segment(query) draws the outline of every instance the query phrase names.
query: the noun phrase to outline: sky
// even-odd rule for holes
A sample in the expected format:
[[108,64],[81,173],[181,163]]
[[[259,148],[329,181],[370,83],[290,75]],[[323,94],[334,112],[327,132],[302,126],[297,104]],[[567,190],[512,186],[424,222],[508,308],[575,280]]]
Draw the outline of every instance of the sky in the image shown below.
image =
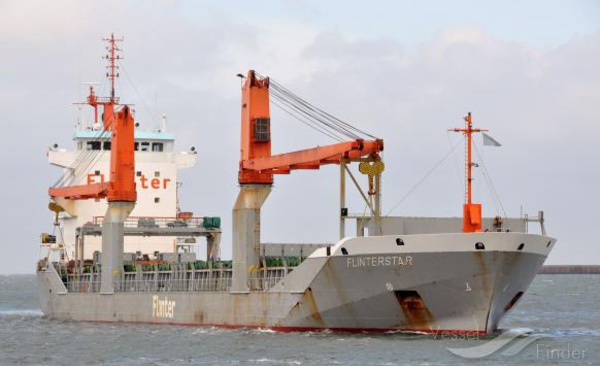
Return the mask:
[[[47,209],[47,188],[60,176],[60,170],[47,164],[46,151],[54,143],[70,148],[78,112],[73,103],[84,99],[84,82],[104,82],[103,39],[112,33],[123,38],[124,58],[117,90],[122,99],[136,104],[136,116],[142,128],[155,129],[163,112],[168,118],[168,129],[176,135],[179,151],[196,146],[198,166],[180,172],[182,208],[203,216],[222,216],[224,233],[223,257],[231,256],[231,211],[238,191],[237,170],[239,156],[240,80],[235,75],[253,69],[268,75],[322,109],[384,140],[383,213],[410,216],[460,216],[462,211],[461,148],[447,154],[461,139],[445,130],[463,125],[462,116],[471,111],[476,126],[486,128],[504,146],[497,148],[478,147],[477,161],[487,169],[476,168],[474,198],[484,205],[484,216],[494,216],[504,211],[511,217],[545,211],[547,234],[558,239],[558,244],[546,262],[550,264],[600,264],[594,230],[600,199],[600,4],[594,1],[370,1],[305,1],[291,0],[210,2],[206,1],[31,1],[5,0],[0,3],[0,109],[3,140],[0,151],[3,253],[0,257],[0,274],[34,273],[40,233],[52,230],[52,215]],[[277,176],[272,193],[263,208],[262,242],[336,242],[338,231],[338,168],[330,165],[318,171],[298,171],[288,176]],[[272,112],[273,152],[278,153],[333,143],[274,108]],[[351,213],[364,211],[357,194],[349,198]],[[444,156],[449,156],[439,167],[428,174]],[[500,199],[495,199],[488,177]]]

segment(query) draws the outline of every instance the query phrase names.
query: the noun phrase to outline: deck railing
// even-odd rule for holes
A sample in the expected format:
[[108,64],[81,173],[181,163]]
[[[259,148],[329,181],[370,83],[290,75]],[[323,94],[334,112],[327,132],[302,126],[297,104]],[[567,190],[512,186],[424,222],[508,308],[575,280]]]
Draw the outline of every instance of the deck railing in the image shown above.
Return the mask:
[[[121,281],[114,284],[114,292],[228,292],[232,284],[232,269],[209,269],[203,270],[132,272],[125,273]],[[248,281],[250,291],[267,291],[284,278],[287,273],[291,272],[292,268],[276,267],[255,271],[250,274]],[[85,273],[83,274],[71,274],[62,276],[66,287],[69,292],[100,292],[100,273]]]
[[[127,218],[124,223],[124,227],[131,228],[183,228],[187,227],[194,228],[204,227],[205,222],[205,217],[191,217],[183,219],[184,218],[170,217],[141,217],[133,216]],[[101,227],[103,223],[104,217],[102,216],[95,216],[89,225]]]

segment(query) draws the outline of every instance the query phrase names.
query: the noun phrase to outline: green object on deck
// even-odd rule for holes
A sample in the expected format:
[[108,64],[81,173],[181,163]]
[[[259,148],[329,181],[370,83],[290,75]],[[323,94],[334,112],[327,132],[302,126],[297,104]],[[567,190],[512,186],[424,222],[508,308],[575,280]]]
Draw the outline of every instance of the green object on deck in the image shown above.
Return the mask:
[[221,222],[220,217],[204,217],[203,222],[203,227],[206,228],[220,228]]

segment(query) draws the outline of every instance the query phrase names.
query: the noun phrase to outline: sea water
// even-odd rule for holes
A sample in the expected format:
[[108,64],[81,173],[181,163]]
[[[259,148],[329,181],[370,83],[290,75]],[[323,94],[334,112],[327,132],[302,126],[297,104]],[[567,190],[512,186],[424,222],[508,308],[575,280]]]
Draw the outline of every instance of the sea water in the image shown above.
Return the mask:
[[[267,330],[223,329],[204,327],[123,324],[102,324],[46,319],[40,311],[35,276],[31,275],[0,276],[0,365],[266,365],[557,365],[600,365],[600,275],[538,275],[529,290],[501,324],[503,334],[491,336],[469,336],[442,334],[341,334],[326,332],[279,333]],[[475,352],[476,359],[465,358],[450,351],[482,346]],[[508,338],[506,344],[500,344],[501,335],[520,334],[517,339]]]

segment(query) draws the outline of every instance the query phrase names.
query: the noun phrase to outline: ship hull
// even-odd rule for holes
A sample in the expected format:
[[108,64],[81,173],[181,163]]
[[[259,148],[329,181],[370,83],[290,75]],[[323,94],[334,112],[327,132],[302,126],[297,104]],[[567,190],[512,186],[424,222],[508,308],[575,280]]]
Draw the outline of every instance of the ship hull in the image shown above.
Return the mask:
[[[225,327],[256,327],[287,331],[317,330],[382,332],[391,331],[490,333],[497,329],[500,321],[525,292],[554,244],[554,239],[538,235],[514,233],[477,233],[391,236],[345,239],[329,249],[318,249],[298,267],[267,291],[231,292],[116,292],[112,294],[67,291],[56,271],[50,266],[37,272],[42,310],[50,318],[84,321],[157,323]],[[480,242],[486,249],[474,249]]]

